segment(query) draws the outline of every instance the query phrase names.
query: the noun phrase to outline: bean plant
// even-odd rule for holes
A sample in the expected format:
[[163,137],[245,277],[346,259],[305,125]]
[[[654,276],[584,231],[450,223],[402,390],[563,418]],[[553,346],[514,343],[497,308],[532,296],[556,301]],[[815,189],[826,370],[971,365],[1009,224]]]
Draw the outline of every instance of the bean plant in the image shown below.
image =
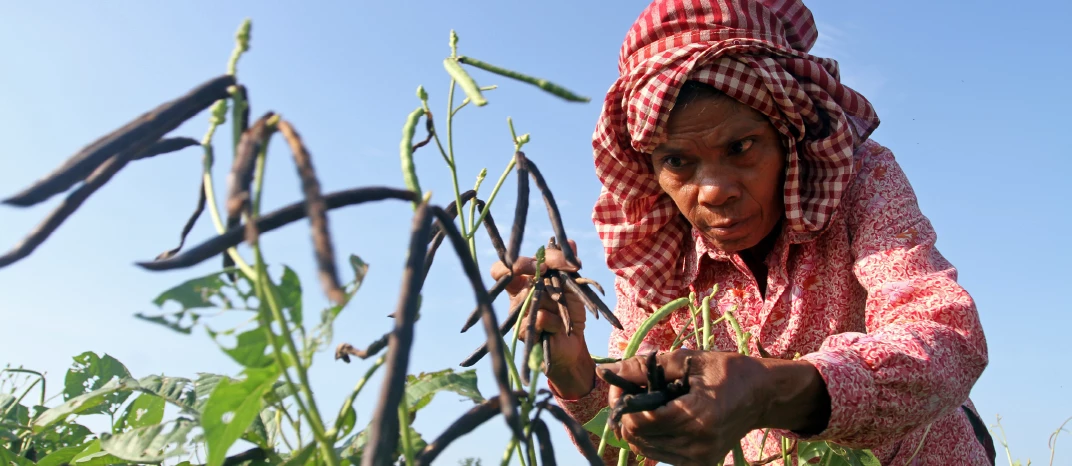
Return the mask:
[[[461,190],[453,137],[454,116],[465,107],[483,107],[495,86],[480,86],[468,71],[476,70],[531,85],[569,102],[589,101],[559,85],[457,53],[459,37],[451,30],[444,68],[450,79],[441,134],[423,86],[416,88],[417,105],[404,122],[399,145],[402,187],[370,186],[323,193],[310,154],[293,122],[270,110],[251,120],[252,103],[236,67],[250,44],[251,22],[241,24],[226,71],[91,143],[31,186],[2,201],[9,206],[29,207],[66,192],[58,206],[12,250],[0,257],[0,268],[27,258],[83,203],[129,163],[196,147],[203,153],[198,198],[175,247],[137,265],[148,271],[176,270],[217,259],[221,267],[211,274],[191,278],[161,293],[152,303],[168,312],[135,314],[138,319],[188,335],[200,326],[242,370],[237,376],[201,373],[194,377],[133,374],[115,357],[90,351],[75,356],[56,401],[47,397],[46,375],[21,367],[0,370],[0,465],[204,464],[212,466],[245,464],[316,465],[430,465],[452,442],[499,416],[511,436],[500,464],[556,465],[549,423],[559,423],[571,432],[585,462],[598,466],[607,444],[621,448],[619,464],[628,461],[628,446],[608,434],[608,427],[626,413],[653,409],[689,392],[688,380],[666,381],[651,354],[648,388],[617,382],[629,395],[584,426],[569,416],[537,382],[548,363],[549,339],[535,331],[536,313],[531,306],[547,294],[572,332],[564,295],[574,293],[594,316],[623,328],[602,299],[603,287],[575,272],[545,268],[500,323],[492,304],[512,279],[509,274],[486,288],[477,264],[476,232],[483,227],[501,262],[510,267],[519,257],[529,208],[530,178],[543,199],[555,235],[532,254],[540,264],[547,250],[558,249],[569,263],[578,264],[547,179],[523,149],[531,136],[518,133],[508,118],[513,154],[485,199],[479,195],[488,170],[479,172],[473,190]],[[326,410],[314,395],[309,371],[315,354],[328,348],[335,336],[334,322],[359,290],[370,268],[358,255],[349,254],[346,280],[338,268],[327,211],[378,201],[402,201],[413,213],[409,245],[392,330],[366,345],[337,344],[334,357],[342,362],[369,361],[361,378],[336,409]],[[415,322],[420,318],[421,292],[437,252],[445,241],[454,251],[478,303],[465,319],[463,332],[481,323],[487,339],[459,365],[467,369],[487,357],[499,392],[486,398],[478,389],[475,369],[409,374]],[[287,265],[270,266],[259,237],[307,217],[320,286],[330,303],[314,327],[305,326],[302,281]],[[643,323],[622,356],[633,357],[647,332],[673,311],[687,306],[693,318],[673,346],[694,337],[699,348],[710,349],[712,327],[724,321],[736,334],[740,353],[748,355],[750,335],[742,330],[730,310],[714,319],[708,295],[699,302],[693,296],[668,303]],[[269,144],[275,134],[281,135],[293,157],[304,199],[270,212],[261,212]],[[738,446],[733,450],[734,464],[761,464],[779,459],[804,463],[878,465],[870,452],[846,449],[828,442],[783,442],[781,455],[749,463]],[[444,391],[470,400],[472,405],[430,443],[411,424],[417,413]],[[445,207],[435,204],[430,193],[422,191],[413,153],[423,148],[439,152],[450,176],[452,193]],[[490,209],[510,173],[515,173],[518,193],[508,240],[502,238]],[[229,121],[233,158],[223,195],[215,190],[216,134]],[[374,374],[384,372],[371,421],[359,427],[354,404]],[[208,109],[209,127],[200,139],[169,135],[176,127]],[[187,237],[206,210],[217,235],[188,248]],[[245,324],[222,330],[204,324],[222,314],[246,316]],[[96,433],[83,423],[92,416],[107,416],[107,430]],[[598,446],[589,440],[588,432],[602,436]],[[479,465],[482,460],[470,457],[460,464]],[[528,330],[519,347],[522,325]]]

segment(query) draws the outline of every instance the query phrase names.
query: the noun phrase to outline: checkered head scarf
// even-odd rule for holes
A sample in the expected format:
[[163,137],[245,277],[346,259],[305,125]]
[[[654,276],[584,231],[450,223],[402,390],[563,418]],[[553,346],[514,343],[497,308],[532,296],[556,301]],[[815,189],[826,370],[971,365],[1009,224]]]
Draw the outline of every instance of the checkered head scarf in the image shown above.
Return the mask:
[[641,13],[624,40],[620,53],[618,79],[609,89],[593,138],[595,170],[603,186],[592,217],[604,246],[608,265],[616,274],[620,308],[636,306],[649,310],[689,293],[683,274],[683,258],[691,228],[668,195],[660,190],[648,154],[665,139],[664,127],[681,86],[688,80],[702,82],[766,115],[785,140],[787,156],[784,191],[785,225],[794,242],[805,241],[823,231],[853,175],[852,153],[880,123],[872,106],[862,95],[840,83],[837,61],[808,54],[819,35],[810,11],[800,0],[656,0]]

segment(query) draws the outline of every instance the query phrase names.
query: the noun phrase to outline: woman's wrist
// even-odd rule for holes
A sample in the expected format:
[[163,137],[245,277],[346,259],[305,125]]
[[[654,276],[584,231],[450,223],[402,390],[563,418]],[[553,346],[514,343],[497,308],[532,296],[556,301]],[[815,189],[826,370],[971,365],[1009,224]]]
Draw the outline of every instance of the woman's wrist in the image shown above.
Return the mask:
[[577,363],[552,366],[551,370],[546,373],[549,381],[557,395],[566,399],[578,399],[588,394],[593,389],[595,382],[595,364],[589,354],[585,353],[578,356]]
[[791,361],[775,359],[760,359],[766,369],[766,379],[762,385],[765,389],[762,398],[765,404],[759,427],[789,430],[804,435],[816,435],[826,429],[831,414],[831,400],[824,381],[819,372],[813,365],[805,361]]

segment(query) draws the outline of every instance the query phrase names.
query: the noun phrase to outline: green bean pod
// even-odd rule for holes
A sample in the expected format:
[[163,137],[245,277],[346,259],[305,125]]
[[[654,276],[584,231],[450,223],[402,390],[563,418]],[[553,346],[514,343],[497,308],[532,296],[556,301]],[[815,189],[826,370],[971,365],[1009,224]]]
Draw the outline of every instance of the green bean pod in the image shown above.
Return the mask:
[[423,197],[419,183],[413,158],[413,148],[412,141],[418,121],[425,113],[424,108],[418,108],[410,113],[403,128],[403,134],[400,146],[401,165],[404,179],[407,188],[415,193],[418,200]]
[[622,360],[633,357],[640,346],[644,338],[656,324],[673,312],[688,303],[688,297],[683,297],[674,300],[663,306],[645,320],[639,327],[630,340],[622,355]]
[[485,106],[487,102],[482,93],[479,87],[473,79],[461,66],[458,59],[450,58],[444,59],[444,67],[450,76],[460,85],[467,96],[474,105],[479,106]]
[[579,95],[561,86],[541,78],[537,78],[493,65],[470,57],[463,56],[457,58],[457,62],[465,64],[505,77],[533,85],[549,93],[569,101],[586,103],[590,101],[590,98]]

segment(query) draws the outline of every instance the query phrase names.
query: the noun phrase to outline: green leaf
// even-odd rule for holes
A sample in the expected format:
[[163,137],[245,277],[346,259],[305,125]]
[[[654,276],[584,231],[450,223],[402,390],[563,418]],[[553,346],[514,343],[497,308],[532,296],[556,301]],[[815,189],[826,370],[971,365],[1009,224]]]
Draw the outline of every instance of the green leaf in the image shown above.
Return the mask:
[[281,300],[281,306],[285,309],[289,310],[290,321],[297,326],[303,325],[302,302],[302,290],[300,280],[297,274],[287,266],[283,266],[284,270],[278,289]]
[[312,336],[308,339],[304,356],[305,360],[311,360],[312,354],[331,342],[333,338],[333,322],[360,288],[369,270],[369,265],[358,256],[350,254],[349,262],[354,272],[354,280],[344,287],[346,298],[342,303],[326,308],[321,313],[321,323],[313,329]]
[[179,455],[184,453],[183,446],[186,442],[189,432],[198,425],[193,421],[182,417],[172,422],[142,426],[129,431],[113,435],[105,433],[101,435],[100,445],[102,450],[114,456],[128,461],[140,463],[158,463],[167,458]]
[[470,399],[477,404],[485,401],[478,388],[476,370],[470,370],[456,374],[452,368],[432,373],[423,373],[418,376],[408,375],[407,380],[407,385],[405,389],[405,401],[411,412],[415,412],[428,404],[437,393],[444,391],[449,391]]
[[275,437],[278,427],[275,415],[276,410],[268,408],[261,411],[251,424],[242,438],[255,444],[267,450],[273,450],[276,442]]
[[[606,407],[601,410],[589,421],[583,425],[586,430],[598,436],[601,436],[607,423],[610,409]],[[628,444],[622,440],[616,438],[612,431],[607,437],[607,444],[622,449],[629,449]]]
[[164,292],[152,301],[157,307],[163,307],[168,301],[174,301],[181,307],[181,311],[202,308],[214,308],[221,307],[221,303],[212,300],[222,296],[222,290],[226,287],[231,287],[221,278],[228,272],[222,271],[205,276],[189,280]]
[[121,432],[132,429],[152,425],[159,424],[163,418],[165,403],[165,399],[150,393],[142,393],[129,404],[124,412],[116,421],[113,429],[117,432]]
[[350,433],[353,429],[356,424],[357,418],[357,414],[352,405],[344,415],[342,421],[340,424],[340,429],[337,437],[344,437]]
[[62,448],[52,452],[37,462],[37,466],[59,466],[70,462],[73,458],[84,450],[86,446],[81,444]]
[[138,388],[138,382],[131,378],[127,377],[120,380],[112,380],[97,390],[72,398],[65,403],[47,410],[42,413],[33,421],[32,426],[35,433],[39,433],[57,423],[61,422],[73,414],[85,414],[102,412],[98,408],[114,399],[117,394],[122,395],[124,399],[134,390]]
[[306,464],[311,458],[316,449],[316,442],[314,441],[302,447],[285,461],[282,466],[301,466]]
[[[64,400],[70,400],[83,394],[97,390],[103,387],[111,381],[130,377],[130,373],[123,364],[106,353],[103,358],[92,352],[86,352],[74,358],[75,363],[68,371],[65,378],[65,388],[63,394]],[[93,414],[114,413],[129,395],[129,391],[116,391],[103,403],[97,404],[95,409],[88,411],[79,411],[85,414]]]
[[0,414],[4,414],[1,419],[22,425],[28,425],[30,421],[30,416],[29,409],[25,406],[20,404],[16,404],[17,398],[11,394],[0,393]]
[[208,466],[220,466],[226,457],[227,451],[244,433],[262,409],[264,395],[272,388],[280,374],[278,368],[274,367],[263,369],[255,369],[249,368],[245,370],[246,378],[240,381],[220,380],[206,402],[202,413],[201,422],[205,435],[208,453]]
[[92,436],[94,433],[84,426],[73,422],[65,422],[48,429],[43,432],[35,434],[35,448],[41,452],[52,452],[67,448],[77,448],[77,452],[81,452],[85,447],[86,439]]
[[194,386],[194,382],[189,379],[183,378],[152,375],[143,378],[138,381],[141,391],[153,394],[185,410],[192,410],[195,402]]
[[95,440],[86,445],[85,449],[70,460],[70,466],[105,466],[119,464],[126,464],[130,463],[101,450],[101,440]]
[[[269,343],[267,335],[263,327],[258,327],[239,334],[236,339],[236,345],[232,348],[226,348],[221,343],[220,348],[233,359],[244,367],[258,368],[262,368],[275,364],[274,357],[266,354]],[[209,335],[216,340],[218,333],[208,330]]]
[[33,466],[35,463],[8,450],[2,446],[0,446],[0,463],[4,466]]
[[199,378],[194,383],[194,398],[193,409],[198,413],[202,413],[211,394],[220,382],[225,381],[233,381],[234,379],[223,375],[203,373],[199,374]]
[[[230,300],[224,293],[224,289],[231,289],[242,296],[242,292],[222,279],[224,275],[235,270],[229,269],[216,272],[206,276],[192,279],[165,291],[152,301],[158,308],[162,308],[169,302],[174,302],[181,308],[177,311],[156,315],[141,313],[134,314],[136,318],[161,325],[178,332],[186,334],[190,334],[202,315],[194,310],[206,308],[222,308],[226,309],[232,307]],[[239,274],[241,280],[245,280],[245,275]],[[189,316],[189,323],[185,321]]]

